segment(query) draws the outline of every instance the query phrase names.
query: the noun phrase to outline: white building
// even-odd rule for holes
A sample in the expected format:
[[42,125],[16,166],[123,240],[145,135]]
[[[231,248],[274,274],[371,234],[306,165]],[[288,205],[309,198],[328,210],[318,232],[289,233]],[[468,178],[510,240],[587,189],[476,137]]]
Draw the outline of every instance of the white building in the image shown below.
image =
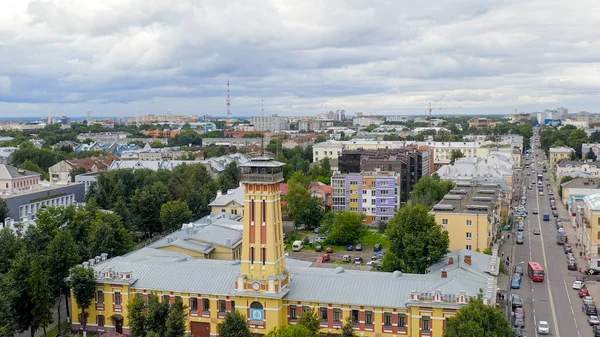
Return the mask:
[[363,116],[359,117],[354,117],[352,121],[352,122],[354,126],[365,127],[371,125],[379,125],[384,123],[384,119],[382,117],[376,116]]
[[556,175],[558,181],[565,176],[569,176],[574,178],[578,177],[591,178],[600,178],[600,162],[594,162],[574,161],[564,160],[559,162],[556,169]]
[[250,122],[254,127],[255,131],[266,131],[277,132],[285,130],[289,130],[289,121],[287,117],[283,117],[276,115],[264,117],[254,117],[250,118]]

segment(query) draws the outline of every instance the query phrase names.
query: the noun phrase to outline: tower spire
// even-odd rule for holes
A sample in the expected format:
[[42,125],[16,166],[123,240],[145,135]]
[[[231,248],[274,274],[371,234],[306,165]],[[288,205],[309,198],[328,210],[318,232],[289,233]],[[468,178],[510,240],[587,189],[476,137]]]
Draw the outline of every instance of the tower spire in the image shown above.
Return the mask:
[[230,92],[229,85],[230,87],[229,79],[228,77],[227,86],[227,97],[226,101],[227,111],[227,116],[228,118],[231,117],[232,113],[231,112],[231,107]]

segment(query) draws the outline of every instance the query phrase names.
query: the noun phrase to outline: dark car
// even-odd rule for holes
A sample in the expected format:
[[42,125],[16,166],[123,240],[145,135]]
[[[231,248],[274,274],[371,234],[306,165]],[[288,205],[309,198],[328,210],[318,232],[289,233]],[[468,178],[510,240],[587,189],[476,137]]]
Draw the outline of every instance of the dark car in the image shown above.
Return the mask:
[[592,327],[594,328],[593,329],[594,337],[600,337],[600,326],[596,325]]
[[382,245],[378,243],[374,245],[374,251],[376,252],[382,250]]
[[357,251],[362,251],[362,244],[356,244],[355,249]]
[[514,319],[513,326],[513,327],[517,328],[521,328],[521,329],[525,328],[525,321],[523,317],[517,317]]
[[315,251],[318,252],[322,252],[323,248],[321,245],[319,245],[315,247]]
[[346,247],[346,251],[352,251],[354,250],[354,246],[352,244],[348,244]]
[[517,274],[523,275],[523,270],[522,266],[519,265],[515,267],[514,272],[515,273],[519,273]]
[[585,270],[585,274],[588,275],[600,275],[600,269],[594,268],[588,268]]
[[512,309],[514,309],[519,308],[523,306],[523,300],[521,296],[516,294],[513,294],[511,299],[511,303]]
[[598,315],[598,312],[596,306],[591,304],[585,304],[584,306],[586,315]]
[[523,336],[523,332],[522,332],[521,328],[520,328],[516,327],[518,328],[513,328],[514,334],[515,337],[521,337]]
[[524,242],[524,240],[523,236],[517,236],[516,241],[517,244],[523,244]]
[[567,269],[569,270],[576,271],[578,270],[578,266],[576,262],[568,262]]

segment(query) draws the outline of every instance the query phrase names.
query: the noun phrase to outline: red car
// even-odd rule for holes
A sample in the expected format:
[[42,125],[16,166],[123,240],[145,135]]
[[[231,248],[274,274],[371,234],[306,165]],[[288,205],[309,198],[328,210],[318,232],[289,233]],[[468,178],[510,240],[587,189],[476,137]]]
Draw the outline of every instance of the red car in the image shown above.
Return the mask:
[[328,254],[323,254],[322,258],[324,262],[330,261],[330,255]]
[[316,263],[324,263],[325,262],[322,257],[319,257],[316,261]]
[[587,288],[583,287],[585,288],[581,288],[578,293],[579,293],[579,297],[582,298],[586,296],[590,296],[590,294]]
[[523,308],[521,307],[519,307],[514,309],[513,313],[515,317],[515,318],[520,317],[526,318],[525,317],[525,312]]
[[333,248],[331,247],[327,247],[326,249],[326,253],[333,253]]

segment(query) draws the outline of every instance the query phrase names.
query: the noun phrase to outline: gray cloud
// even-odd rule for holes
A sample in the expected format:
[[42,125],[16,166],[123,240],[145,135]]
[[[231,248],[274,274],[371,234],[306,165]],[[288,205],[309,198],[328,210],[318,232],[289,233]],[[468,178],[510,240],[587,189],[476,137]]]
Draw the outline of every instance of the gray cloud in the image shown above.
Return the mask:
[[81,115],[87,109],[99,115],[133,115],[137,108],[144,113],[163,112],[224,115],[225,82],[230,79],[234,114],[247,116],[260,113],[260,100],[264,98],[268,112],[293,115],[312,114],[328,109],[381,113],[422,113],[430,100],[441,106],[460,106],[465,113],[505,112],[552,107],[556,104],[593,111],[600,101],[600,31],[596,28],[600,15],[596,0],[573,0],[566,6],[562,0],[512,0],[497,2],[470,0],[438,0],[424,6],[410,1],[279,0],[185,1],[104,0],[95,2],[72,0],[0,1],[3,10],[0,14],[0,116],[37,115],[51,109],[60,114]]

